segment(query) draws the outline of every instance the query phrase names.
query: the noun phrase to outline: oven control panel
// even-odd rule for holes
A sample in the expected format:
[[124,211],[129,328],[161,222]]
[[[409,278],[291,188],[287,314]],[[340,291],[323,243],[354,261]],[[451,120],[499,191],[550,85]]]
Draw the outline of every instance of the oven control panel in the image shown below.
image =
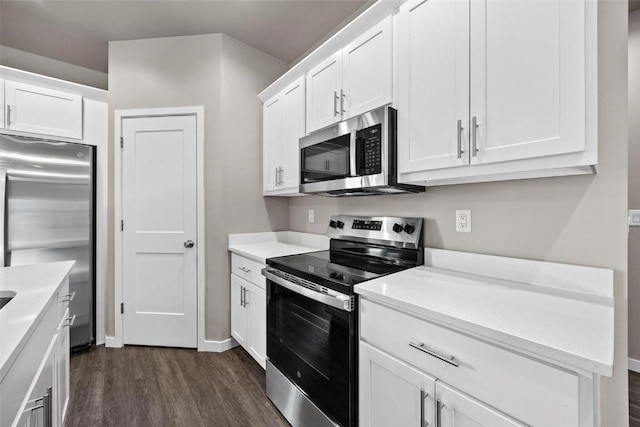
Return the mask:
[[339,215],[337,216],[332,216],[329,225],[327,234],[331,239],[348,240],[379,244],[396,247],[409,248],[419,248],[422,241],[422,233],[423,219],[419,218],[387,217],[372,217]]

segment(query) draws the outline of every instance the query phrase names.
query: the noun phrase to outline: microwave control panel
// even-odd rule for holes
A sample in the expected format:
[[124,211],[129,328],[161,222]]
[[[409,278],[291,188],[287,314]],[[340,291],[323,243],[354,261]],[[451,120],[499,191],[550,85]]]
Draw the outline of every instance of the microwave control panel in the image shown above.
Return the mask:
[[358,166],[357,175],[368,175],[381,173],[382,169],[382,125],[378,124],[358,131],[356,135],[358,157]]

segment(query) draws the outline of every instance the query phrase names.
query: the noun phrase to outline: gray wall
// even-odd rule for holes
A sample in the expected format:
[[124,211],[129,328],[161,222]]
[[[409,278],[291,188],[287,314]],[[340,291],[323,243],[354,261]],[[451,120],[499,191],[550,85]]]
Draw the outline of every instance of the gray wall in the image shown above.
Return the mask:
[[[629,209],[640,209],[640,10],[637,10],[629,15],[629,152]],[[631,227],[629,234],[629,339],[629,357],[640,361],[640,227]]]
[[[615,374],[612,379],[604,378],[601,386],[603,402],[602,411],[603,426],[623,426],[628,424],[627,393],[627,103],[627,2],[600,1],[599,6],[599,116],[599,173],[595,175],[436,187],[421,195],[379,196],[337,199],[309,196],[290,200],[290,229],[323,234],[330,215],[339,213],[414,216],[426,218],[425,245],[431,247],[611,268],[615,271],[616,323],[615,350]],[[455,233],[454,209],[472,209],[472,233]],[[307,209],[315,209],[316,224],[307,223]]]
[[104,73],[53,59],[27,52],[5,46],[0,45],[0,65],[47,76],[102,89],[107,89],[108,75]]
[[[212,340],[221,340],[229,337],[229,272],[227,248],[227,234],[235,232],[283,230],[288,227],[288,207],[286,200],[263,199],[261,195],[262,169],[262,108],[256,94],[286,70],[285,63],[221,34],[111,42],[109,46],[109,83],[110,177],[113,177],[113,111],[120,109],[192,106],[205,106],[205,158],[206,246],[207,254],[206,277],[206,338]],[[113,286],[113,229],[111,229],[107,308],[107,335],[114,335]],[[111,210],[114,200],[113,193],[108,197]],[[111,211],[109,224],[113,224],[113,210]]]

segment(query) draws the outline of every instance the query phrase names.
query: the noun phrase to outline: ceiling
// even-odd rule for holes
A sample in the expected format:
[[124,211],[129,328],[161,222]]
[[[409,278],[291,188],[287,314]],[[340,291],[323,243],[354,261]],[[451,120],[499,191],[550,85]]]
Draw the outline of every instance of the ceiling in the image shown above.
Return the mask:
[[0,44],[17,49],[106,73],[108,68],[108,41],[217,33],[224,33],[288,63],[292,62],[366,4],[366,0],[186,0],[158,1],[148,0],[126,1],[87,0],[79,1],[25,0],[0,0]]

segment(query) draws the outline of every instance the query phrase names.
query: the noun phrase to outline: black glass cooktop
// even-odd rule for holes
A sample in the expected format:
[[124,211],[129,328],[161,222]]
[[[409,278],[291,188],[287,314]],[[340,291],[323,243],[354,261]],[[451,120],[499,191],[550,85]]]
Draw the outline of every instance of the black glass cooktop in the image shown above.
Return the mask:
[[267,259],[267,265],[338,291],[352,293],[351,288],[356,284],[406,269],[408,267],[378,259],[341,253],[329,250]]

